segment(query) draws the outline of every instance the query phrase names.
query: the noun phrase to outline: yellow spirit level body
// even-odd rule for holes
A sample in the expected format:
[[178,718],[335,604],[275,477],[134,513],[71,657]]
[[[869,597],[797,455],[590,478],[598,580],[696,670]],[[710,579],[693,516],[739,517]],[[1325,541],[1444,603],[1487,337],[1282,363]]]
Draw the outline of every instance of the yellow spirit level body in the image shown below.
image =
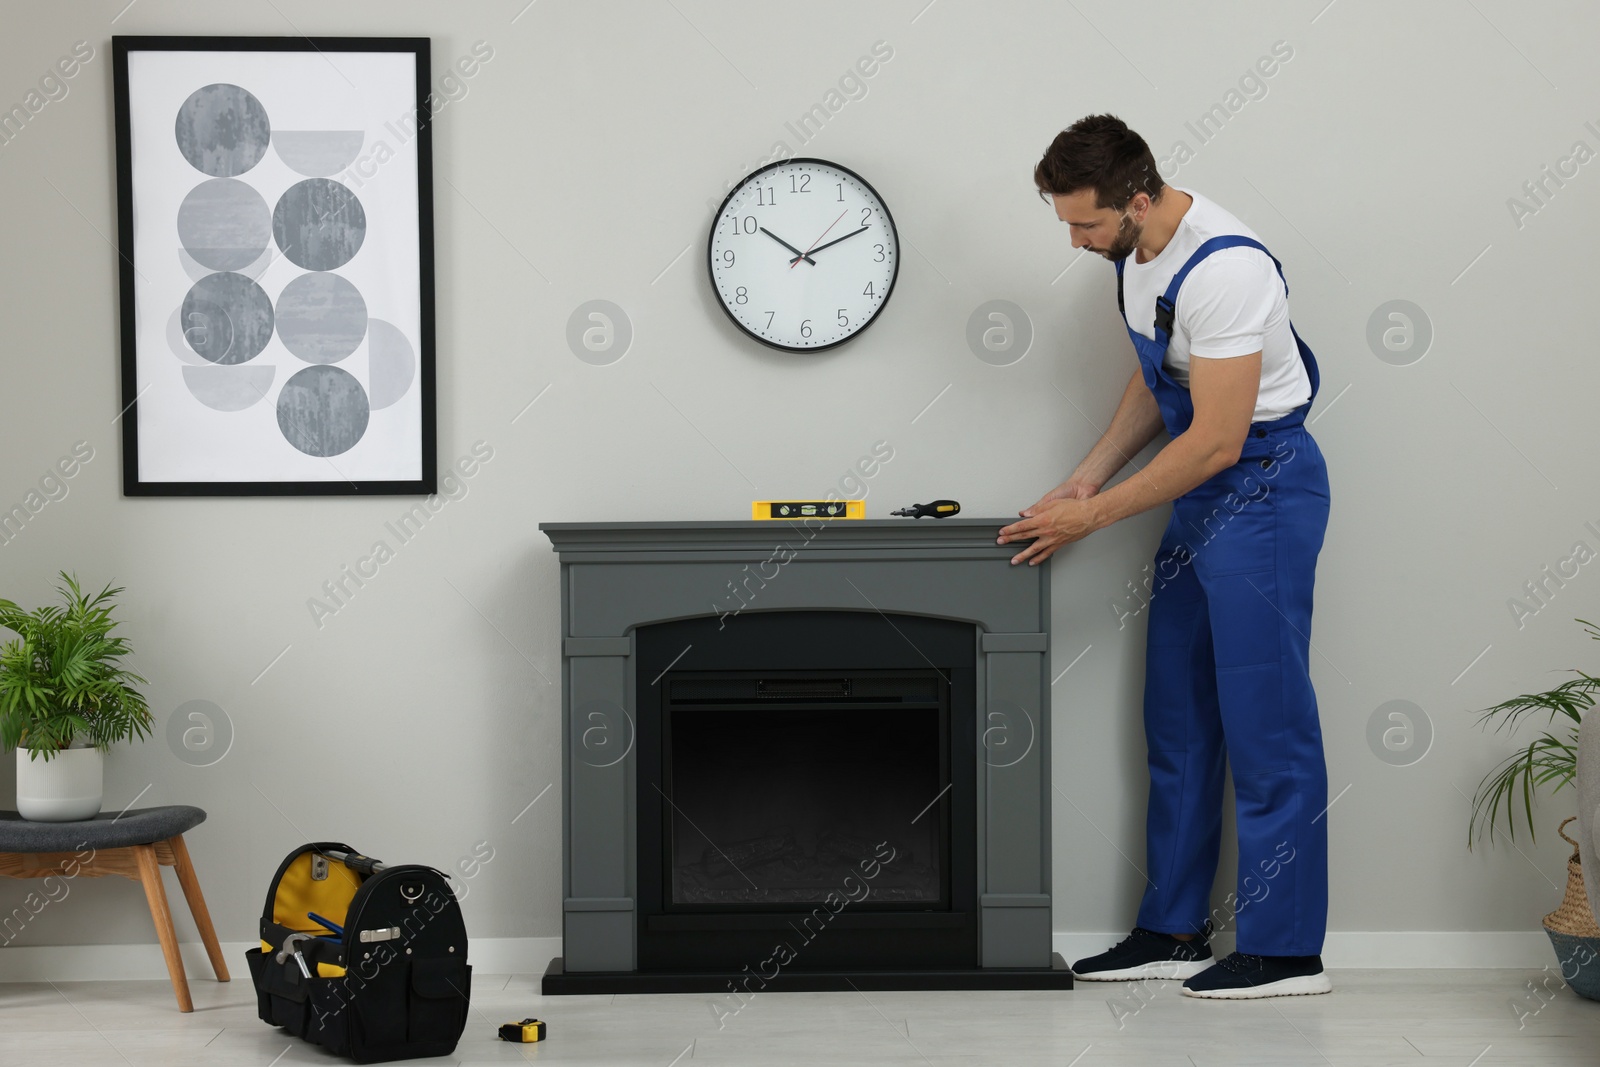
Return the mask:
[[752,505],[752,519],[760,521],[789,521],[806,518],[841,519],[865,519],[864,500],[836,500],[800,500],[754,501]]

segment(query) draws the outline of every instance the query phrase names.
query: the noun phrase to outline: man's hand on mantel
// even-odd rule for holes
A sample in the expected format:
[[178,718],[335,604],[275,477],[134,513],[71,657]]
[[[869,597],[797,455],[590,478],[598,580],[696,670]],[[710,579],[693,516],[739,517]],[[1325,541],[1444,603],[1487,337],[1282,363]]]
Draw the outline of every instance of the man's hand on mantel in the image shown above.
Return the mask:
[[1027,561],[1031,567],[1050,557],[1058,548],[1081,539],[1101,527],[1097,509],[1091,499],[1074,497],[1043,501],[1024,510],[1020,521],[1002,528],[997,539],[998,544],[1031,539],[1033,543],[1011,559],[1012,565]]

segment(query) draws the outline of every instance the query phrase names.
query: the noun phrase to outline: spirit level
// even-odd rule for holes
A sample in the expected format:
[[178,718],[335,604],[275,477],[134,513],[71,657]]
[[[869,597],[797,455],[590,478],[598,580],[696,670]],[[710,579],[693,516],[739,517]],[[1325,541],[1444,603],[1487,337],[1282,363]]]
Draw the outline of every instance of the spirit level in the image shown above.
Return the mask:
[[752,505],[752,520],[791,520],[800,518],[849,519],[865,519],[864,500],[789,500],[785,501],[755,501]]

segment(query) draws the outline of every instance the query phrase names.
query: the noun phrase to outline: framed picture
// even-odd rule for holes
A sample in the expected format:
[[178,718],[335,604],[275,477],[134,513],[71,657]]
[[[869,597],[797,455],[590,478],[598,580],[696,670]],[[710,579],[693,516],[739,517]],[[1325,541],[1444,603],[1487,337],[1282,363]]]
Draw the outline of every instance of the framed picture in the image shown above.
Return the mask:
[[127,496],[430,494],[437,489],[429,41],[421,38],[120,37],[113,38],[120,261],[123,490]]

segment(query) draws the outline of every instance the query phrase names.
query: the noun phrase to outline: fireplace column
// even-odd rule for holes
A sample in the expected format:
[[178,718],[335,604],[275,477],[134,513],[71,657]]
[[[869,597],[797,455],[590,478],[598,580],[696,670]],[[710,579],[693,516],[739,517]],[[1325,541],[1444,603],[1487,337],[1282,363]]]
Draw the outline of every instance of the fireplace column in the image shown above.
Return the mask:
[[[633,708],[633,635],[612,637],[563,637],[564,740],[564,850],[566,858],[563,910],[563,952],[569,969],[585,971],[630,971],[635,968],[633,842],[635,720],[626,709]],[[563,574],[563,601],[567,578]]]

